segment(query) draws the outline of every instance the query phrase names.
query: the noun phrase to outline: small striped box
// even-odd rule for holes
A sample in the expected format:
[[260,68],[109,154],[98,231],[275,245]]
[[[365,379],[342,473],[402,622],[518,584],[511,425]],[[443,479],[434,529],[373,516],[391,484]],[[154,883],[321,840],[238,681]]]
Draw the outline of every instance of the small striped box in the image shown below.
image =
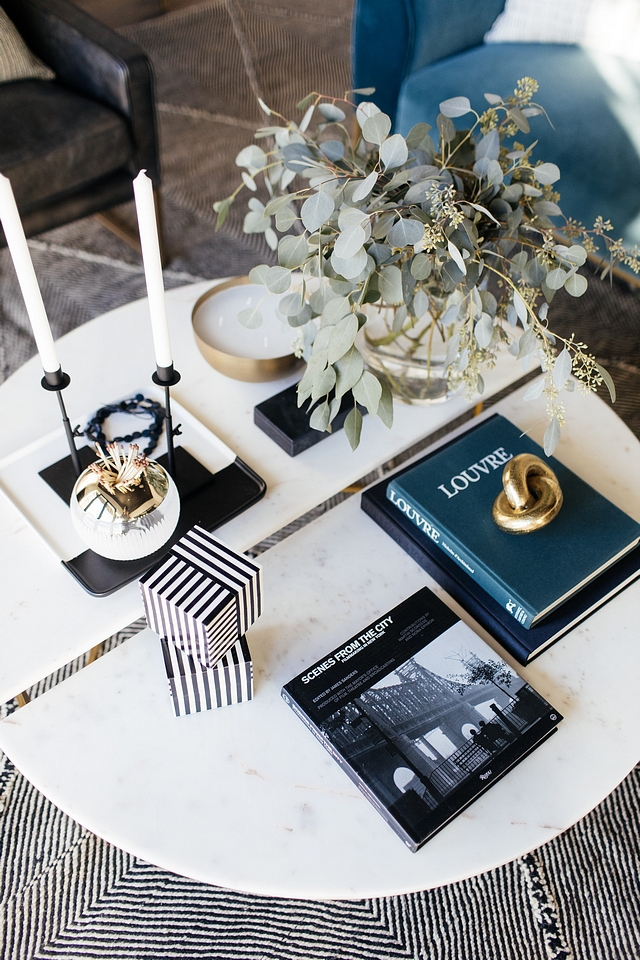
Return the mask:
[[140,579],[140,585],[148,624],[159,636],[169,638],[186,653],[196,658],[206,667],[213,667],[259,617],[262,611],[262,583],[261,568],[250,559],[232,550],[205,530],[196,525],[172,547],[171,551]]
[[251,700],[253,695],[253,672],[251,655],[244,635],[231,648],[213,667],[206,667],[193,657],[185,653],[164,637],[160,640],[173,708],[176,716],[187,715]]

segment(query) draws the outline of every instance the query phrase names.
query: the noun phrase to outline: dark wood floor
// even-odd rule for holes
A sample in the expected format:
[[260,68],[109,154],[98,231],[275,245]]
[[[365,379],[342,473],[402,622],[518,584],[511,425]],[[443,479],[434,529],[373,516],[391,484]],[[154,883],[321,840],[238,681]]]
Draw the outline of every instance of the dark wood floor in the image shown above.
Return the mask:
[[123,26],[161,15],[170,11],[195,4],[203,0],[73,0],[77,5],[102,22],[112,27]]

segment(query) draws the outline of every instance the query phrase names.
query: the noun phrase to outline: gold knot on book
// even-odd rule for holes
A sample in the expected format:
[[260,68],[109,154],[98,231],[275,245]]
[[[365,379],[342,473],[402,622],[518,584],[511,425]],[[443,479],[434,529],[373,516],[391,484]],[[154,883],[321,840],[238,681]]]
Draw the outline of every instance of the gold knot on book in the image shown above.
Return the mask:
[[503,489],[494,502],[492,510],[492,518],[499,528],[507,532],[517,534],[528,533],[546,526],[556,517],[563,503],[563,494],[555,473],[538,457],[532,454],[524,453],[516,456],[505,465],[502,478]]

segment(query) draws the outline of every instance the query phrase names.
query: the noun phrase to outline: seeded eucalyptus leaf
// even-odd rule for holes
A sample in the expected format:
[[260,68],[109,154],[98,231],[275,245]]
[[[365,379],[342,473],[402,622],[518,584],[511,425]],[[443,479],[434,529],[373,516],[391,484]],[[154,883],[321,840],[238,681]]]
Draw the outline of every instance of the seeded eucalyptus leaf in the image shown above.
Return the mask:
[[476,161],[485,158],[489,160],[498,160],[500,153],[500,142],[497,129],[493,129],[483,136],[477,143],[475,147],[475,153]]
[[280,209],[288,205],[297,194],[286,194],[288,195],[274,197],[268,202],[264,209],[265,216],[272,216]]
[[408,157],[408,148],[405,140],[400,134],[396,134],[387,138],[382,144],[380,148],[380,159],[386,170],[398,168],[405,163]]
[[309,255],[309,248],[307,240],[303,234],[299,236],[286,236],[281,239],[278,245],[278,258],[281,265],[286,268],[293,269],[302,265],[306,260]]
[[308,147],[303,143],[298,143],[294,142],[289,144],[282,148],[282,155],[286,168],[293,173],[299,173],[303,168],[305,163],[313,160],[313,155]]
[[256,171],[262,169],[267,163],[267,157],[263,150],[255,144],[251,144],[240,151],[235,160],[237,166],[246,168],[250,171]]
[[470,102],[468,98],[463,96],[457,96],[446,100],[440,103],[439,108],[441,113],[450,118],[456,118],[464,115],[472,111]]
[[312,316],[312,311],[309,303],[304,303],[299,313],[293,316],[288,316],[287,320],[290,326],[295,328],[303,326],[311,320]]
[[403,304],[396,308],[393,315],[392,330],[394,333],[398,333],[403,327],[407,319],[408,314],[406,306]]
[[391,120],[388,115],[378,112],[366,119],[362,128],[362,132],[365,139],[369,142],[381,145],[388,136],[391,128]]
[[345,355],[336,362],[335,367],[337,375],[336,384],[336,399],[341,398],[347,391],[351,390],[362,374],[364,367],[364,362],[362,356],[358,350],[353,346]]
[[489,93],[485,93],[484,96],[485,99],[489,104],[494,105],[502,103],[502,99],[499,95]]
[[545,387],[545,378],[541,378],[538,380],[533,382],[526,391],[523,397],[523,401],[528,401],[538,399],[542,394]]
[[395,221],[396,217],[395,212],[386,212],[378,216],[380,217],[373,223],[372,230],[373,237],[377,240],[381,240],[386,238],[388,232]]
[[344,229],[337,238],[334,245],[334,253],[339,259],[347,260],[351,257],[356,255],[361,249],[366,240],[365,230],[359,224],[355,224]]
[[486,348],[490,345],[493,333],[493,321],[490,315],[485,313],[482,313],[480,320],[475,324],[474,333],[476,340],[481,348]]
[[442,268],[443,287],[446,293],[452,292],[458,285],[464,281],[465,276],[453,260],[450,260],[445,262]]
[[586,278],[579,274],[575,273],[568,276],[565,282],[565,289],[572,297],[580,297],[585,293],[588,287],[588,282]]
[[269,268],[264,275],[264,284],[270,293],[277,294],[285,293],[289,289],[291,282],[291,271],[280,266],[274,266]]
[[349,300],[345,297],[339,297],[329,301],[325,306],[322,312],[322,321],[323,325],[333,325],[351,312],[351,305]]
[[405,203],[410,204],[424,203],[431,192],[436,182],[435,178],[431,177],[417,183],[410,187],[405,194]]
[[311,395],[312,400],[316,400],[323,396],[328,395],[334,388],[336,380],[336,374],[333,366],[329,366],[315,378]]
[[406,138],[407,145],[410,150],[419,149],[422,142],[432,128],[429,124],[421,122],[413,126],[409,132]]
[[302,309],[302,299],[300,293],[292,293],[285,296],[281,297],[278,303],[278,308],[281,314],[286,317],[295,317]]
[[555,202],[544,200],[534,202],[533,207],[537,215],[549,217],[554,216],[561,216],[562,212],[559,206]]
[[390,388],[386,383],[381,382],[381,394],[378,407],[377,414],[380,419],[386,427],[390,429],[393,424],[393,400]]
[[424,253],[418,253],[413,259],[411,263],[411,274],[419,281],[427,279],[431,273],[432,267],[432,262],[430,257]]
[[348,280],[356,278],[367,267],[367,253],[363,246],[356,253],[348,259],[344,259],[338,256],[334,250],[331,256],[331,264],[338,275],[343,277]]
[[379,174],[375,171],[373,171],[361,182],[357,186],[353,192],[351,198],[354,203],[358,203],[368,197],[376,184]]
[[365,407],[371,416],[376,415],[379,405],[382,392],[382,388],[379,380],[371,373],[365,370],[360,379],[352,389],[355,400],[360,404]]
[[226,219],[232,202],[230,198],[214,203],[214,211],[217,212],[217,217],[215,229],[217,231],[222,226]]
[[319,144],[320,149],[325,156],[332,162],[339,162],[344,156],[345,149],[342,141],[333,139],[335,140],[326,140]]
[[237,316],[238,321],[244,326],[249,329],[253,329],[257,328],[262,324],[263,318],[258,308],[254,307],[240,311]]
[[284,232],[288,230],[298,218],[296,212],[288,205],[277,211],[275,219],[276,226],[279,231]]
[[445,143],[448,143],[453,140],[456,134],[456,130],[452,120],[440,112],[437,118],[437,126],[441,136]]
[[567,272],[560,268],[556,268],[548,273],[545,279],[545,282],[548,287],[553,290],[561,289],[564,285],[565,281],[568,276]]
[[400,248],[418,243],[424,237],[424,225],[418,221],[412,219],[402,218],[395,223],[388,232],[387,237],[388,242],[394,247]]
[[555,360],[553,368],[553,382],[557,390],[561,390],[565,385],[571,373],[572,367],[572,358],[566,346],[560,353]]
[[561,431],[558,419],[554,416],[551,420],[545,432],[543,441],[544,451],[547,456],[552,456],[560,439]]
[[363,88],[359,88],[351,90],[350,92],[355,94],[367,96],[375,93],[376,87],[365,87]]
[[556,164],[546,162],[548,163],[543,163],[533,168],[533,173],[538,182],[544,185],[553,184],[560,178],[560,170]]
[[612,403],[616,403],[616,390],[614,382],[606,369],[599,364],[596,363],[596,368],[608,390]]
[[335,208],[334,200],[325,192],[320,191],[307,198],[303,204],[300,213],[303,225],[311,233],[317,231],[331,216]]
[[342,403],[342,399],[334,396],[330,404],[330,412],[329,423],[331,424],[340,411]]
[[381,270],[378,286],[383,300],[389,304],[399,304],[403,302],[402,279],[401,272],[399,268],[393,265],[384,267]]
[[355,450],[359,445],[362,427],[363,418],[358,408],[354,406],[348,413],[344,423],[344,430],[352,449]]
[[266,285],[266,277],[270,269],[269,265],[261,264],[251,269],[248,276],[251,282],[257,284]]
[[337,322],[333,327],[327,350],[327,357],[329,364],[333,364],[346,354],[349,349],[353,346],[358,329],[358,320],[354,314],[350,314]]
[[537,257],[533,257],[528,263],[524,273],[526,279],[532,286],[537,287],[544,281],[547,275],[547,268]]
[[528,326],[528,313],[526,305],[520,294],[516,291],[513,292],[513,302],[517,315],[523,326]]
[[554,250],[559,259],[576,266],[581,266],[586,262],[587,254],[585,248],[578,244],[574,244],[568,248],[557,244]]
[[404,304],[410,307],[412,304],[414,293],[417,283],[410,271],[410,265],[406,260],[402,265],[401,269],[403,300]]
[[333,103],[320,103],[317,108],[322,115],[330,122],[342,122],[346,117],[345,113]]
[[519,360],[528,356],[534,352],[537,347],[537,339],[533,329],[529,328],[523,333],[518,342],[518,350],[517,357]]
[[517,107],[511,107],[508,112],[508,114],[521,132],[528,133],[530,132],[530,127],[528,122],[521,109]]
[[253,210],[249,210],[249,212],[245,215],[243,223],[243,231],[246,233],[264,233],[271,225],[271,221],[269,217],[264,217],[261,211]]
[[375,242],[368,247],[368,254],[373,257],[374,260],[378,266],[384,263],[392,257],[392,248],[387,244],[383,244]]
[[421,289],[416,292],[416,293],[413,299],[413,311],[416,317],[420,319],[426,314],[429,309],[429,299],[426,293]]
[[466,275],[467,269],[464,260],[460,251],[450,239],[448,242],[448,250],[450,255],[458,268],[463,275]]
[[309,421],[310,427],[315,430],[322,432],[325,432],[329,424],[329,419],[330,411],[328,402],[324,400],[324,402],[315,407],[311,414]]
[[380,108],[375,103],[366,101],[359,104],[356,110],[356,117],[360,127],[363,128],[365,123],[368,119],[376,114],[381,113]]

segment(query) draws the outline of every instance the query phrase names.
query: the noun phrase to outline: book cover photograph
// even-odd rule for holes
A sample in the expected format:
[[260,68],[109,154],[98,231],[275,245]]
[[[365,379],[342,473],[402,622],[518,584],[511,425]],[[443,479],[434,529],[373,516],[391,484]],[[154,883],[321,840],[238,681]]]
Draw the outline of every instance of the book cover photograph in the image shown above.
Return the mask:
[[[538,623],[632,550],[640,540],[640,525],[559,461],[545,456],[541,448],[510,421],[496,414],[390,480],[386,494],[394,508],[408,517],[432,544],[441,550],[527,630]],[[547,526],[519,536],[499,528],[492,518],[492,505],[501,491],[504,465],[521,453],[532,454],[544,460],[557,476],[563,495],[561,510]]]
[[426,587],[422,589],[284,686],[282,696],[414,853],[415,851],[555,731],[562,716]]

